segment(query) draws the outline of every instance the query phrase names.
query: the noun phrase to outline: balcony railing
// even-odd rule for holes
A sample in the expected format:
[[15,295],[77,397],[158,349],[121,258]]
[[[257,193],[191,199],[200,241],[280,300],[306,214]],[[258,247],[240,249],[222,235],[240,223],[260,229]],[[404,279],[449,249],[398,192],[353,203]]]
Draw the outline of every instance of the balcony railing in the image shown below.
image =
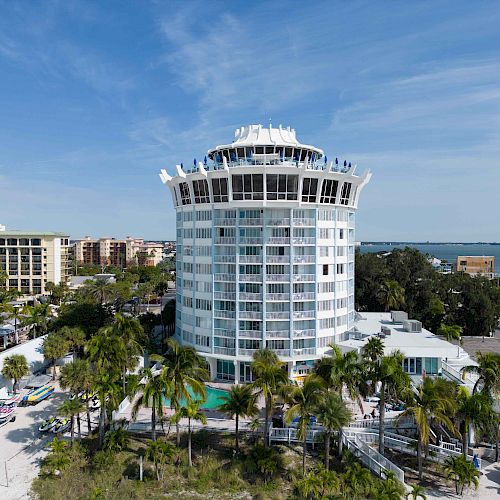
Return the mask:
[[235,311],[215,310],[214,311],[214,318],[218,318],[233,319],[236,317],[236,313]]
[[239,355],[248,356],[253,356],[253,354],[258,350],[256,349],[249,349],[239,348],[238,353],[239,351]]
[[314,318],[315,316],[315,311],[313,310],[309,311],[294,311],[293,314],[293,318],[296,319],[303,319]]
[[262,312],[250,311],[240,311],[239,314],[239,319],[251,319],[262,320]]
[[217,263],[235,263],[236,261],[236,256],[234,255],[215,255],[214,258],[214,262]]
[[282,263],[289,264],[290,258],[289,256],[277,256],[267,255],[266,260],[267,263]]
[[314,263],[316,258],[316,256],[314,255],[295,255],[293,258],[293,262],[296,263]]
[[259,301],[262,300],[262,295],[263,294],[259,293],[240,292],[239,295],[239,300],[255,301]]
[[216,329],[218,328],[214,329],[214,336],[226,337],[229,338],[235,338],[236,336],[236,332],[235,330],[221,329]]
[[262,275],[260,274],[240,274],[239,277],[239,281],[242,282],[262,282]]
[[296,282],[314,282],[316,277],[314,274],[296,274],[295,276],[294,274],[293,280]]
[[267,331],[266,334],[266,338],[289,338],[290,332],[287,330],[281,330],[279,331]]
[[316,348],[303,348],[301,349],[293,349],[294,356],[295,355],[315,355],[316,353]]
[[315,219],[311,218],[293,218],[293,225],[295,226],[308,227],[313,227],[317,224],[316,223]]
[[294,330],[293,333],[293,337],[296,338],[300,338],[313,337],[317,334],[316,333],[314,329],[307,329],[303,330]]
[[220,300],[228,300],[232,301],[236,300],[236,292],[227,292],[215,291],[214,294],[214,298]]
[[240,255],[239,258],[239,263],[262,263],[263,256],[261,255]]
[[233,245],[236,243],[236,239],[233,237],[215,237],[214,240],[214,244],[218,244]]
[[241,218],[243,219],[239,219],[239,226],[261,226],[263,223],[263,219],[259,218]]
[[289,293],[267,293],[266,296],[266,300],[271,301],[287,301],[291,298]]
[[290,224],[290,219],[288,218],[284,218],[282,219],[270,219],[266,221],[266,225],[269,226],[289,226]]
[[290,280],[290,275],[288,274],[267,274],[266,278],[268,282],[289,282]]
[[293,237],[292,239],[292,243],[296,245],[311,245],[315,244],[316,240],[314,237]]
[[269,237],[267,241],[267,245],[268,244],[286,245],[290,244],[290,238],[288,237]]
[[236,222],[236,219],[224,218],[217,218],[215,219],[214,220],[214,226],[235,226]]
[[236,352],[235,348],[218,347],[214,347],[214,353],[217,354],[227,355],[231,356],[235,356],[235,352]]
[[313,292],[303,292],[299,293],[294,293],[293,295],[293,299],[294,301],[309,300],[314,300],[315,296],[315,293]]
[[274,352],[279,356],[289,357],[290,355],[290,349],[275,349],[271,348],[272,351]]
[[288,320],[290,317],[290,312],[288,311],[283,311],[279,312],[266,312],[266,319],[271,320]]
[[262,337],[262,331],[248,330],[240,330],[239,332],[239,336],[240,338],[244,338],[261,339]]
[[214,275],[214,280],[217,281],[223,281],[234,282],[236,278],[235,274],[217,273],[215,274]]
[[261,245],[262,245],[262,237],[241,237],[239,241],[240,244]]

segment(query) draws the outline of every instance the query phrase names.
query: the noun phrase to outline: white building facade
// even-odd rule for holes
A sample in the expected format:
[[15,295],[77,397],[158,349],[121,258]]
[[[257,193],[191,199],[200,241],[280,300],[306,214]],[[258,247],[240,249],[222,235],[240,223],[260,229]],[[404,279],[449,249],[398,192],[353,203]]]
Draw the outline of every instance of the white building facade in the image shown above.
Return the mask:
[[176,337],[183,345],[191,345],[206,358],[210,366],[212,378],[245,382],[251,380],[250,365],[254,351],[264,347],[274,350],[287,365],[291,377],[299,376],[328,350],[328,345],[344,340],[354,324],[354,275],[355,215],[361,191],[372,174],[355,175],[356,167],[343,161],[328,161],[321,149],[299,143],[293,129],[251,125],[237,129],[233,143],[210,150],[206,159],[187,172],[178,164],[175,177],[170,177],[164,169],[160,176],[171,191],[176,210],[177,230],[177,302]]

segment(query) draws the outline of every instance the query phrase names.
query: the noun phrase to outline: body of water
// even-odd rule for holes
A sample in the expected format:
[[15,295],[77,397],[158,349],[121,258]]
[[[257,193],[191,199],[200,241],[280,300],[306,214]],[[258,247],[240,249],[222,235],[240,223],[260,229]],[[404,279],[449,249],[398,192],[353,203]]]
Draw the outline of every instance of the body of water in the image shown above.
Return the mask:
[[[201,404],[200,408],[211,409],[215,409],[220,405],[225,402],[224,396],[225,396],[229,393],[223,390],[217,389],[207,386],[207,400]],[[199,396],[194,394],[191,388],[189,386],[188,391],[194,400],[200,400],[203,399]],[[165,398],[164,402],[164,406],[170,407],[170,399]],[[185,405],[187,401],[181,400],[181,405]]]
[[362,253],[373,252],[389,252],[396,248],[414,247],[424,254],[429,254],[439,259],[455,263],[458,256],[494,256],[495,260],[495,272],[500,273],[500,244],[484,244],[452,243],[448,244],[418,243],[378,243],[362,243],[360,248]]

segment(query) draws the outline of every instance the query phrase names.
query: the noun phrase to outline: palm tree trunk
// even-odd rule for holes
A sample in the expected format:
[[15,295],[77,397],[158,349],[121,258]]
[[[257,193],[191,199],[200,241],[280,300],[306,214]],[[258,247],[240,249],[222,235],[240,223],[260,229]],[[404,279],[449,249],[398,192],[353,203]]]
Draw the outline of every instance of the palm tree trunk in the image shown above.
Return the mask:
[[78,437],[79,441],[81,441],[81,423],[80,414],[77,414],[77,419]]
[[343,433],[342,428],[339,428],[338,433],[338,458],[340,459],[342,458],[343,450]]
[[383,381],[380,389],[379,412],[379,453],[383,455],[385,450],[384,445],[384,434],[385,404],[385,385]]
[[91,431],[90,411],[89,406],[89,399],[88,394],[87,392],[86,403],[86,407],[87,421],[88,433],[88,437],[90,437]]
[[180,427],[178,422],[176,422],[176,443],[177,447],[180,447]]
[[73,446],[74,438],[74,415],[71,415],[71,446]]
[[302,477],[306,476],[305,475],[306,456],[307,448],[306,437],[307,439],[307,431],[306,429],[305,433],[302,445],[303,445],[302,465]]
[[331,435],[330,431],[326,431],[325,434],[325,469],[329,471],[330,455],[330,447]]
[[56,377],[56,361],[54,358],[53,363],[53,371],[52,380],[55,381]]
[[422,444],[420,432],[417,432],[417,453],[418,465],[419,481],[422,481],[423,474],[422,459]]
[[495,458],[495,462],[498,462],[499,460],[499,431],[498,426],[497,424],[496,433],[496,440],[495,438],[496,445]]
[[14,317],[15,321],[15,344],[17,345],[19,342],[19,338],[17,328],[17,318],[16,316]]
[[239,416],[240,415],[236,414],[235,419],[235,429],[236,451],[238,454],[239,450]]
[[192,465],[192,453],[191,434],[191,420],[192,419],[188,418],[188,461],[190,468]]
[[156,441],[156,412],[155,405],[153,404],[151,417],[152,429],[152,440],[155,441]]
[[106,410],[105,405],[105,398],[101,403],[101,408],[99,422],[99,446],[102,447],[104,440],[104,434],[105,428],[104,430],[105,420],[105,414]]
[[125,399],[126,395],[126,368],[124,368],[122,372],[122,384],[123,396]]
[[462,445],[463,449],[462,451],[465,458],[467,458],[468,444],[468,436],[469,418],[465,416],[464,423],[464,429],[462,437]]
[[269,428],[269,410],[270,402],[268,397],[266,395],[265,402],[265,420],[264,439],[264,443],[265,447],[268,447],[269,443],[268,433],[269,431],[268,426]]

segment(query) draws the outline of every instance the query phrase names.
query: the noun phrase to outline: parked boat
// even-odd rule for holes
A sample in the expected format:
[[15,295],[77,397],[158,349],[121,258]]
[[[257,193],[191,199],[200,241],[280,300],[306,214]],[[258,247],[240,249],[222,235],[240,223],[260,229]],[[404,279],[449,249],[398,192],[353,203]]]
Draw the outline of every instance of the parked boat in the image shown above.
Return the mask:
[[60,419],[56,417],[50,417],[50,418],[46,420],[40,425],[38,430],[41,432],[47,432],[49,431],[56,425],[60,422]]
[[24,402],[31,403],[35,404],[45,399],[51,395],[54,390],[54,386],[48,385],[33,390],[28,393],[23,399]]

